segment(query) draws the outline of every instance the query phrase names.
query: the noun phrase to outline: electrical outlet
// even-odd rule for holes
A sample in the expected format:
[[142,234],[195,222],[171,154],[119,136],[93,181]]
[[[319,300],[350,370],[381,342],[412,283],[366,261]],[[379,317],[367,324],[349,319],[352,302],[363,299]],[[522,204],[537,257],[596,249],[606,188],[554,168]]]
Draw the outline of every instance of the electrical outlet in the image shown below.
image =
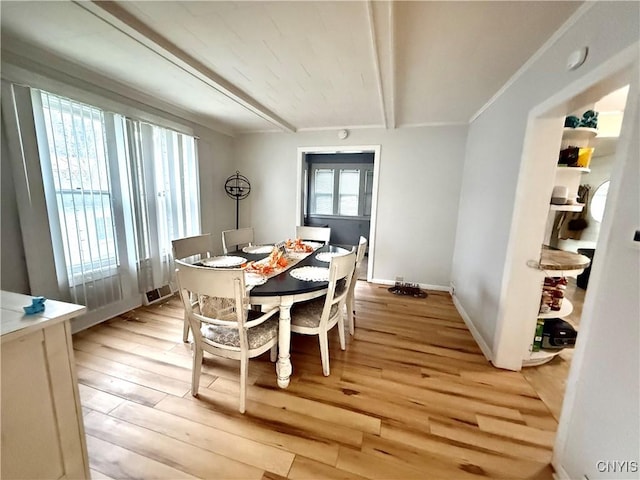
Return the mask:
[[450,293],[452,296],[455,295],[455,284],[454,282],[450,282]]

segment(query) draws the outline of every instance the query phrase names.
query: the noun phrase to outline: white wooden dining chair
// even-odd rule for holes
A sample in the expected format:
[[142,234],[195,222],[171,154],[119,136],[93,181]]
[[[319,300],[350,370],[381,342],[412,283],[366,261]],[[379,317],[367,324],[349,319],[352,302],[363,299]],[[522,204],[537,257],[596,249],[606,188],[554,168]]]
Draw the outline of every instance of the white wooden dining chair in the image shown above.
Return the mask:
[[249,309],[248,300],[243,269],[216,269],[197,266],[178,261],[176,271],[181,298],[193,333],[193,360],[191,393],[194,397],[198,395],[199,383],[203,358],[203,352],[240,361],[240,396],[239,411],[244,414],[249,360],[271,349],[271,361],[275,362],[277,353],[279,310],[278,305],[272,308],[264,307],[261,313]]
[[348,318],[350,335],[354,336],[355,326],[355,289],[359,273],[359,270],[367,248],[368,241],[365,237],[361,236],[360,237],[356,255],[355,266],[348,292],[346,303],[347,314]]
[[327,332],[337,324],[341,349],[345,351],[345,343],[344,320],[343,312],[350,283],[352,279],[356,256],[355,251],[348,254],[332,257],[329,268],[329,284],[326,296],[306,302],[293,304],[291,311],[291,332],[308,335],[318,335],[319,341],[323,373],[327,377],[330,373],[328,342]]
[[[172,248],[173,258],[176,260],[182,260],[193,256],[195,261],[203,258],[210,257],[213,251],[212,235],[209,233],[172,240]],[[183,331],[183,343],[188,341],[189,328],[189,323],[185,312]]]
[[320,241],[325,243],[329,243],[330,239],[331,231],[331,227],[323,227],[301,226],[296,226],[296,237],[303,240]]
[[250,227],[232,230],[227,230],[222,232],[222,240],[223,250],[225,254],[238,249],[243,246],[250,245],[254,242],[254,229]]

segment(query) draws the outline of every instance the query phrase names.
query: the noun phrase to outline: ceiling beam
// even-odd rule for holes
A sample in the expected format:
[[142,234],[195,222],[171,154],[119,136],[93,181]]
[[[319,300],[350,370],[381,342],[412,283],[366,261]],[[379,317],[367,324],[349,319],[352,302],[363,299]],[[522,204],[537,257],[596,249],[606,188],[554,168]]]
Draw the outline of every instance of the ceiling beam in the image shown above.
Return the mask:
[[273,112],[242,90],[181,49],[138,19],[114,1],[97,1],[93,0],[90,2],[73,0],[74,3],[107,23],[163,58],[253,113],[284,130],[290,132],[295,132],[296,128]]
[[366,3],[367,7],[368,20],[369,26],[370,38],[372,45],[374,65],[378,93],[381,109],[384,128],[388,128],[384,94],[383,89],[381,73],[379,57],[379,52],[377,42],[375,24],[372,1],[370,0]]

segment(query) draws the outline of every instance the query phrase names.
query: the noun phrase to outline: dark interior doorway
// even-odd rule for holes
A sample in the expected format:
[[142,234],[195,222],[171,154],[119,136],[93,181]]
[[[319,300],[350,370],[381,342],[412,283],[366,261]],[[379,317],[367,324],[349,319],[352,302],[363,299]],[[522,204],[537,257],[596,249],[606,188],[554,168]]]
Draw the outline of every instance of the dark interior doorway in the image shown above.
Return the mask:
[[357,245],[360,235],[369,238],[370,232],[373,186],[374,152],[342,153],[329,152],[325,153],[305,153],[304,172],[304,225],[331,227],[331,244],[349,246]]

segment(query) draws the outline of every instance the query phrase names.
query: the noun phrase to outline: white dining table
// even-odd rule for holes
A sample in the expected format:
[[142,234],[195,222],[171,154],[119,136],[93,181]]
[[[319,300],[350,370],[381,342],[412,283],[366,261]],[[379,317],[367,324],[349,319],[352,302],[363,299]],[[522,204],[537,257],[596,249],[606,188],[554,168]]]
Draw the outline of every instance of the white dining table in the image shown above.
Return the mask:
[[[288,387],[293,369],[290,354],[291,332],[291,308],[296,303],[305,301],[324,296],[328,288],[328,281],[307,281],[294,278],[290,273],[294,269],[309,266],[328,268],[330,263],[316,259],[317,254],[322,252],[347,253],[345,249],[336,246],[324,245],[290,268],[285,270],[277,275],[268,279],[266,283],[253,287],[250,292],[250,301],[251,305],[279,306],[279,327],[278,358],[276,364],[277,383],[280,388]],[[260,260],[264,255],[252,255],[239,251],[229,254],[242,256],[250,260]]]

